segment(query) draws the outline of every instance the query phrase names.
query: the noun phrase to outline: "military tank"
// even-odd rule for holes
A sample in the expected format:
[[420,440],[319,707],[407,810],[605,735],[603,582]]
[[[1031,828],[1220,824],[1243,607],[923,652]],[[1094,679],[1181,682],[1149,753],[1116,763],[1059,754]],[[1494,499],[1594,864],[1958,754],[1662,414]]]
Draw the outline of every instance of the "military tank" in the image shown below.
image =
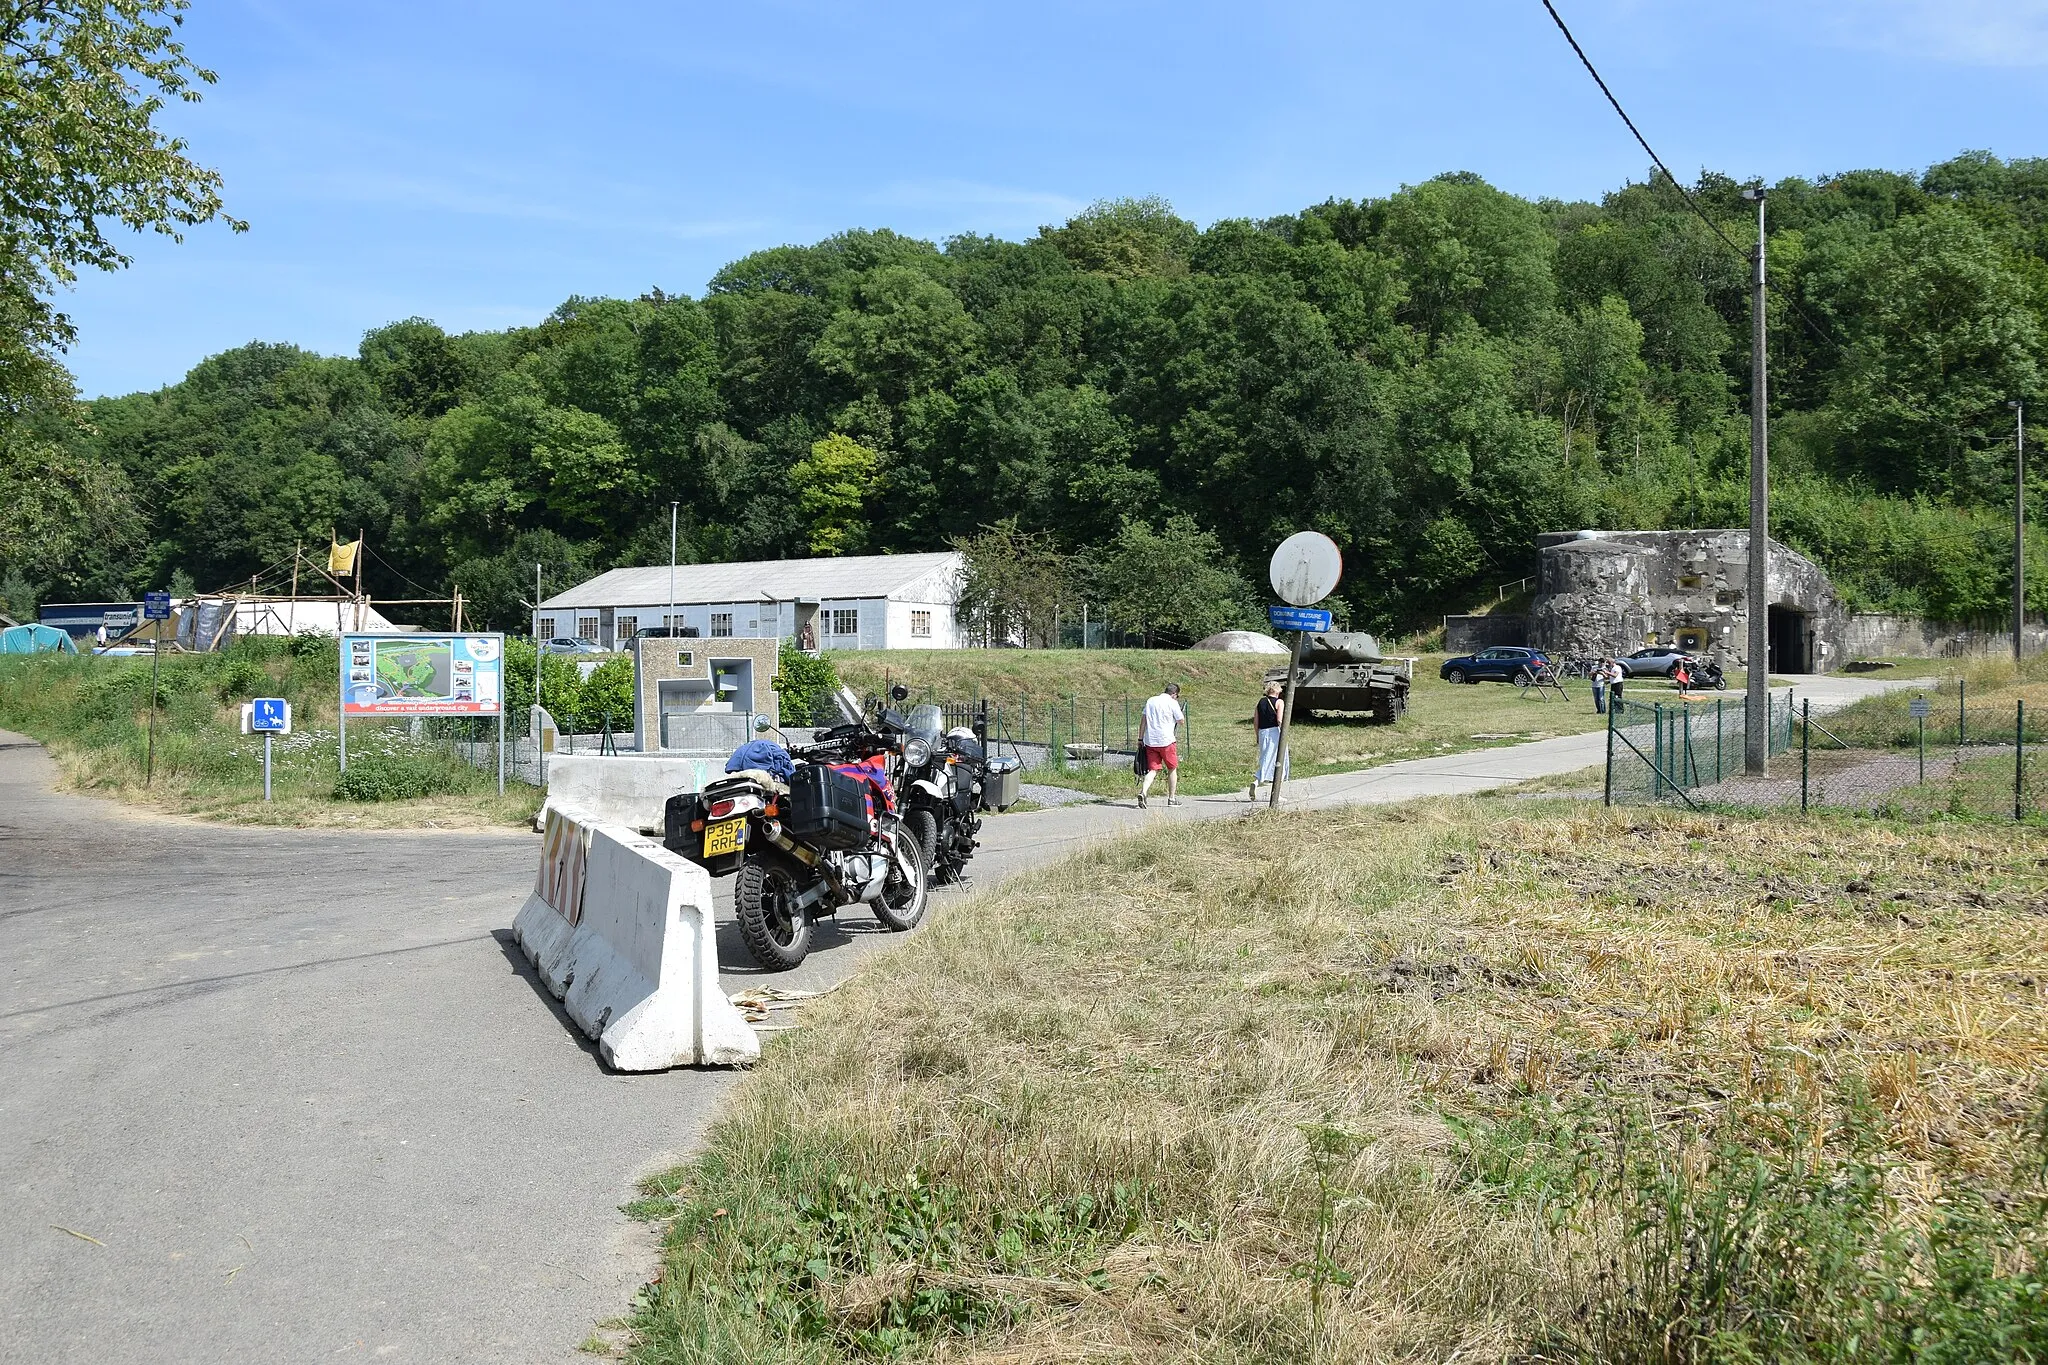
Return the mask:
[[[1407,709],[1414,660],[1383,656],[1376,635],[1357,632],[1310,633],[1303,642],[1300,668],[1295,681],[1295,703],[1297,718],[1307,719],[1334,713],[1364,713],[1376,724],[1391,724]],[[1289,670],[1285,666],[1268,672],[1265,679],[1286,684]]]

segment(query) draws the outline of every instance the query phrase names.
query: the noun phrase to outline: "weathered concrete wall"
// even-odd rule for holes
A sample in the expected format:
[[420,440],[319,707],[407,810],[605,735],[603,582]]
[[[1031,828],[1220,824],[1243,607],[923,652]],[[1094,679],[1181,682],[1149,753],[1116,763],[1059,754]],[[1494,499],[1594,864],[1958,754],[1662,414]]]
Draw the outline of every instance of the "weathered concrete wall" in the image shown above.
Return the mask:
[[704,781],[722,774],[723,760],[703,757],[665,757],[657,754],[573,755],[556,753],[546,760],[546,801],[536,816],[536,828],[543,826],[548,810],[566,810],[591,822],[618,825],[635,830],[660,828],[667,798],[679,792],[700,790]]
[[712,700],[715,666],[728,661],[750,663],[752,679],[751,696],[745,699],[753,713],[767,715],[772,723],[779,723],[779,698],[770,684],[778,665],[780,640],[730,637],[640,637],[631,643],[635,673],[635,747],[645,754],[661,749],[660,687],[663,682],[688,683],[707,700]]
[[[1845,658],[1867,658],[1893,656],[1940,658],[2010,655],[2012,648],[2011,630],[1991,630],[1952,623],[1935,622],[1916,617],[1882,613],[1856,613],[1848,618],[1843,648]],[[2048,625],[2029,621],[2024,632],[2023,644],[2028,654],[2048,650]]]
[[[1567,656],[1627,653],[1650,643],[1676,643],[1730,666],[1746,667],[1748,538],[1746,529],[1553,533],[1542,537],[1539,592],[1530,614],[1530,644]],[[1804,642],[1810,668],[1824,672],[1845,660],[1847,616],[1822,568],[1775,541],[1769,547],[1767,606],[1784,606],[1804,615]]]
[[1454,655],[1466,654],[1497,645],[1518,646],[1526,644],[1529,631],[1528,616],[1518,613],[1497,613],[1482,615],[1456,615],[1444,617],[1444,652]]

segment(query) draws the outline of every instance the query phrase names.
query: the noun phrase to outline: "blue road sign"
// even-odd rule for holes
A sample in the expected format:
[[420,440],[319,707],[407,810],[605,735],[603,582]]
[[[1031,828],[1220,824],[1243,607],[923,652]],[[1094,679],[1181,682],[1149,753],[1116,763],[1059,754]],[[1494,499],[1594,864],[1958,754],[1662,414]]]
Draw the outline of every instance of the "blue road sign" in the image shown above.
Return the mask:
[[172,602],[171,594],[167,592],[149,592],[144,594],[143,603],[143,616],[145,620],[165,620],[170,618]]
[[255,733],[284,733],[289,731],[289,704],[284,699],[272,698],[253,699],[250,728]]
[[1324,632],[1331,629],[1333,620],[1332,613],[1328,610],[1275,605],[1268,608],[1269,623],[1273,629],[1315,632]]

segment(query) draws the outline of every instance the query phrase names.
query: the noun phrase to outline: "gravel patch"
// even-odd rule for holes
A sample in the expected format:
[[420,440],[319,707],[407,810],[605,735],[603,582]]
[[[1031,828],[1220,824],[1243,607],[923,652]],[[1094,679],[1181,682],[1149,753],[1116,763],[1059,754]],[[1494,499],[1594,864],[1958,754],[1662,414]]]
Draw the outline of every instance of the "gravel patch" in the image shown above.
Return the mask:
[[1042,807],[1051,808],[1074,804],[1095,802],[1102,799],[1094,794],[1067,788],[1031,783],[1021,783],[1019,789],[1020,795]]

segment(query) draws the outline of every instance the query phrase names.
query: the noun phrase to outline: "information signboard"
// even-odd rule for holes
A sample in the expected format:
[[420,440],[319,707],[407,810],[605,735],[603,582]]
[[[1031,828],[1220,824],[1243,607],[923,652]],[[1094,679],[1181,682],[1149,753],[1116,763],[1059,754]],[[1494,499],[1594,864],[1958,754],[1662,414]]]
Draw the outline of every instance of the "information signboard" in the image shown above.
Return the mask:
[[1922,719],[1929,717],[1932,713],[1931,701],[1925,697],[1916,697],[1911,699],[1909,706],[1910,715],[1915,718]]
[[1269,625],[1276,630],[1289,630],[1313,632],[1326,632],[1331,629],[1333,620],[1331,611],[1321,609],[1268,605]]
[[145,592],[143,602],[143,615],[145,620],[166,620],[170,618],[172,607],[172,597],[170,592]]
[[342,716],[346,717],[391,716],[495,716],[502,715],[504,638],[502,634],[379,633],[343,635],[340,642]]

